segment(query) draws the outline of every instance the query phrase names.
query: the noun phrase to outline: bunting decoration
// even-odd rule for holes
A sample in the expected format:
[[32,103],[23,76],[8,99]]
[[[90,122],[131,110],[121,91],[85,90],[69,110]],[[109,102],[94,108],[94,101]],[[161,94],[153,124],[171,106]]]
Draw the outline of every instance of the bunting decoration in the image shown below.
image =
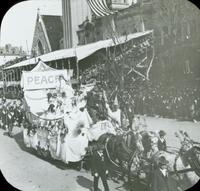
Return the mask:
[[114,13],[114,11],[110,10],[107,4],[106,0],[87,0],[89,6],[91,10],[94,14],[95,16],[100,17],[107,16]]

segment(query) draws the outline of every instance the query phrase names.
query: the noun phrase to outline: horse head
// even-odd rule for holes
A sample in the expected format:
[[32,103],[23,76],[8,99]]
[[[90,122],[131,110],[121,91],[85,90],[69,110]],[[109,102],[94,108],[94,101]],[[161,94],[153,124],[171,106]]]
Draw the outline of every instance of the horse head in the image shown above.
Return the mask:
[[133,131],[129,132],[126,135],[126,141],[127,145],[133,152],[138,151],[136,152],[142,153],[144,150],[143,139],[142,135],[138,132],[131,132]]
[[135,135],[135,139],[136,143],[135,141],[137,152],[138,150],[141,154],[144,150],[144,147],[142,141],[142,135],[140,133],[136,133]]

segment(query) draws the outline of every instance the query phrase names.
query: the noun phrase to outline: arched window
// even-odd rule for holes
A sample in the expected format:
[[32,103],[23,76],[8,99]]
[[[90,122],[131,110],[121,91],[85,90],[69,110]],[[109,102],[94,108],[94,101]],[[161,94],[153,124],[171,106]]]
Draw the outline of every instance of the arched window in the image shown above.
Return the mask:
[[38,42],[38,54],[40,55],[44,54],[44,49],[40,40]]

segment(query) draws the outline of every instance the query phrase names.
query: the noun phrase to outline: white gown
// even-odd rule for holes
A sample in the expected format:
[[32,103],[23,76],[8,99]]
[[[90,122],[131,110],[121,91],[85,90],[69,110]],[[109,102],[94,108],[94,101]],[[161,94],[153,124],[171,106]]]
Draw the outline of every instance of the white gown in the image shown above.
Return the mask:
[[68,163],[69,161],[71,162],[75,162],[80,161],[85,154],[86,152],[85,148],[88,146],[87,129],[86,127],[83,127],[78,135],[77,130],[77,126],[81,121],[79,120],[80,115],[80,111],[76,111],[78,112],[73,112],[68,115],[65,115],[64,122],[65,122],[65,126],[68,127],[68,134],[64,137],[64,141],[65,142],[61,143],[60,157],[63,162]]

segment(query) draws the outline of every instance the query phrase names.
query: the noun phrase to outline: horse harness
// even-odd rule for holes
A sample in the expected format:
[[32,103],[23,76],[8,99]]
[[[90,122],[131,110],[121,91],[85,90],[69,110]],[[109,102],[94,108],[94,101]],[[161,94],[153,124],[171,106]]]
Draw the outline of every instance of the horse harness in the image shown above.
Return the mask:
[[[119,168],[121,167],[115,162],[111,159],[108,149],[108,143],[110,140],[112,136],[108,137],[107,136],[105,143],[105,150],[109,160],[110,160],[110,162]],[[135,153],[134,151],[129,161],[129,165],[130,167],[132,163],[134,158],[135,158],[138,153],[138,152],[135,151]]]
[[107,156],[111,163],[112,163],[119,168],[121,167],[117,164],[117,163],[112,160],[108,151],[108,143],[110,139],[112,136],[108,137],[107,136],[105,143],[105,149]]

